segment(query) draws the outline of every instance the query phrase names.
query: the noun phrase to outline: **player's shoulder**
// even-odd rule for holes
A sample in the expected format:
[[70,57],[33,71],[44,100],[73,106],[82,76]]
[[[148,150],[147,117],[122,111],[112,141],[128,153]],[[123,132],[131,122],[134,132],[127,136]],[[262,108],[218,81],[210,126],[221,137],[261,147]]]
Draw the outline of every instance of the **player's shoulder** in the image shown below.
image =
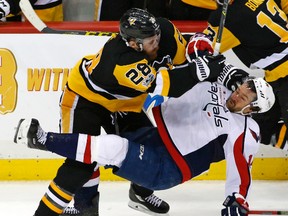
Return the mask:
[[157,18],[156,19],[160,26],[161,34],[165,36],[167,36],[167,34],[171,34],[174,35],[175,27],[173,23],[169,20],[167,18],[159,17]]
[[237,125],[242,131],[244,127],[250,128],[248,129],[252,130],[257,133],[259,132],[259,126],[255,120],[249,115],[245,116],[246,115],[242,115],[238,113],[232,113],[233,118],[236,124],[234,125]]
[[260,130],[259,127],[258,123],[251,117],[248,117],[248,121],[247,119],[249,127],[255,131],[258,132]]

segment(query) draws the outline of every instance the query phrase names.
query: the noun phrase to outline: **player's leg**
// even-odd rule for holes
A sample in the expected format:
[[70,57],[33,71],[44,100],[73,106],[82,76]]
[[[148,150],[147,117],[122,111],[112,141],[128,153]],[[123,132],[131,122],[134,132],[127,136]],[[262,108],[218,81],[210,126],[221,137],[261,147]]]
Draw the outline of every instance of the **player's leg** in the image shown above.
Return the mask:
[[[62,113],[61,124],[61,132],[67,133],[71,132],[95,135],[99,135],[101,130],[101,125],[104,119],[110,118],[109,119],[111,122],[110,113],[106,109],[101,106],[91,102],[83,98],[78,96],[67,90],[66,89],[61,101],[61,109]],[[98,188],[100,172],[98,167],[96,167],[90,178],[85,183],[82,188],[78,190],[74,197],[74,207],[83,214],[87,214],[93,216],[99,216],[99,195]],[[71,100],[73,96],[77,98],[77,104],[75,107],[75,99]],[[63,216],[69,215],[65,209],[65,213]],[[68,97],[64,97],[68,95]]]
[[[45,134],[45,138],[38,140],[37,133],[42,130],[37,121],[35,119],[31,121],[27,120],[21,122],[17,137],[21,137],[21,140],[35,140],[41,145],[45,145],[46,149],[66,157],[70,157],[73,161],[76,159],[83,162],[96,161],[103,165],[109,164],[115,167],[114,172],[115,174],[132,181],[145,186],[141,187],[136,184],[132,184],[129,193],[130,201],[129,206],[143,212],[150,214],[160,213],[164,215],[169,207],[163,201],[153,194],[153,191],[146,188],[159,189],[166,189],[181,183],[182,177],[178,168],[162,142],[160,137],[156,128],[150,127],[142,128],[136,131],[122,134],[125,138],[115,135],[107,135],[93,136],[81,134],[62,134],[41,132],[41,134]],[[47,210],[47,204],[43,200],[36,215],[55,215]],[[50,190],[47,196],[53,193],[50,188],[54,189],[57,184],[52,182],[49,188]],[[59,174],[64,169],[59,169],[58,176],[68,176],[72,173]],[[83,212],[79,213],[74,209],[70,214],[85,215]],[[61,183],[62,179],[55,178],[55,182]],[[62,146],[70,146],[69,152]],[[65,198],[70,194],[71,198],[73,194],[66,193]],[[66,164],[71,163],[71,160],[66,160]],[[71,171],[75,169],[72,163]],[[26,132],[23,128],[29,128]],[[84,169],[85,167],[79,168]]]
[[[129,193],[129,198],[130,200],[128,204],[130,207],[136,210],[145,212],[149,211],[153,213],[166,213],[170,210],[169,204],[155,195],[154,196],[154,191],[141,186],[136,184],[132,182],[130,186]],[[117,120],[119,128],[120,133],[134,131],[142,127],[153,127],[153,126],[149,119],[144,112],[138,113],[134,113],[131,112],[127,113],[117,113]],[[157,200],[157,202],[153,201]]]
[[[97,164],[84,164],[70,159],[66,159],[64,164],[59,169],[56,176],[50,185],[47,192],[43,197],[35,213],[35,216],[41,215],[52,216],[62,214],[65,208],[71,200],[76,192],[78,193],[84,184],[89,181]],[[100,126],[90,125],[95,116],[89,116],[89,110],[84,101],[71,91],[65,91],[61,98],[61,121],[60,123],[62,132],[71,132],[78,129],[83,129],[82,133],[100,133]],[[90,196],[85,201],[91,205],[88,207],[79,205],[80,215],[85,215],[81,213],[90,211],[92,215],[98,215],[98,205],[91,201],[91,193]],[[98,187],[94,187],[94,194],[93,198],[98,195]],[[66,150],[69,151],[69,146]],[[91,127],[88,132],[88,128]]]
[[56,176],[50,184],[47,191],[42,198],[36,211],[35,216],[57,216],[61,214],[67,206],[72,199],[74,195],[90,177],[94,169],[95,164],[84,164],[70,159],[66,159],[62,166],[58,170]]
[[[113,134],[106,134],[95,136],[85,134],[73,133],[63,133],[45,132],[40,125],[38,119],[22,119],[18,124],[15,137],[16,143],[27,145],[27,147],[41,150],[50,151],[67,158],[73,160],[86,164],[92,164],[96,162],[101,166],[112,165],[110,166],[120,167],[126,156],[128,149],[128,140],[120,136]],[[133,134],[137,135],[137,130]]]

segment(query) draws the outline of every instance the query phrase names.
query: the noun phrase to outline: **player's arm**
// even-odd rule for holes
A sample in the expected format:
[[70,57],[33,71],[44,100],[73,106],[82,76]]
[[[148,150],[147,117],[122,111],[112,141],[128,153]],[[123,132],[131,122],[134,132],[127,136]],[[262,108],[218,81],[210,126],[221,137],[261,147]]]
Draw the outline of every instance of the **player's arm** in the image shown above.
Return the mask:
[[[254,157],[258,150],[259,146],[259,130],[258,126],[254,123],[249,122],[249,117],[245,117],[246,124],[237,125],[239,122],[232,119],[231,120],[230,128],[233,128],[229,132],[227,141],[224,146],[224,149],[226,161],[226,188],[225,193],[227,197],[223,204],[225,207],[222,211],[222,215],[225,216],[231,215],[232,216],[240,215],[242,216],[246,215],[249,210],[249,206],[247,200],[249,195],[252,178],[251,173],[252,164]],[[231,114],[234,115],[240,115],[238,114]]]
[[195,58],[192,62],[182,66],[176,67],[171,70],[168,70],[164,68],[160,68],[158,71],[157,76],[155,80],[154,88],[149,90],[153,93],[159,95],[171,97],[178,97],[190,89],[199,82],[204,80],[215,81],[220,73],[223,71],[224,66],[225,57],[221,55],[217,56],[206,56]]
[[[225,58],[221,55],[217,56],[207,56],[199,57],[193,60],[189,63],[182,66],[174,67],[173,69],[169,69],[169,67],[159,67],[156,78],[147,92],[149,93],[144,103],[143,107],[146,111],[150,111],[154,107],[159,105],[165,101],[170,97],[179,97],[194,86],[199,82],[204,80],[215,81],[221,72],[223,71]],[[162,61],[161,65],[165,65]]]

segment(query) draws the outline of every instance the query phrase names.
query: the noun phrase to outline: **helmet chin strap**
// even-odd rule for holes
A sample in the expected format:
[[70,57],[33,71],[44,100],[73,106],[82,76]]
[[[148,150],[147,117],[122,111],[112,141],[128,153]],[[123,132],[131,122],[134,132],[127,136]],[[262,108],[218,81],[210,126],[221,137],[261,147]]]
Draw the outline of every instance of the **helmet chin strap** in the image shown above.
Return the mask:
[[237,113],[245,116],[246,115],[251,115],[252,112],[248,113],[244,113],[244,110],[249,107],[250,107],[250,104],[247,105],[241,109],[242,110],[235,112]]
[[138,47],[137,51],[142,52],[143,50],[143,39],[138,39],[140,38],[136,39],[136,43]]
[[143,44],[139,42],[137,44],[139,48],[137,51],[142,52],[143,50]]
[[136,47],[133,47],[130,45],[128,40],[124,38],[122,38],[125,42],[125,44],[129,47],[131,47],[135,49],[136,51],[141,52],[143,51],[143,44],[142,40],[136,40],[137,49]]

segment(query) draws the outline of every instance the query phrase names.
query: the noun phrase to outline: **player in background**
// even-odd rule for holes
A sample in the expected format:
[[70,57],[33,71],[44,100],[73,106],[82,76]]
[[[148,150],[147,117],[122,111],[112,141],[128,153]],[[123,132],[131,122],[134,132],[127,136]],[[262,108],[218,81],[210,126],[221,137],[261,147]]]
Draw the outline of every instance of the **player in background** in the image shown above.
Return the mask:
[[[15,143],[23,143],[32,148],[49,150],[65,157],[85,163],[97,162],[101,166],[108,166],[113,168],[113,173],[119,176],[154,190],[161,190],[173,187],[199,175],[208,170],[211,163],[227,159],[225,194],[227,197],[223,204],[225,208],[220,212],[222,216],[245,216],[249,210],[248,199],[252,182],[251,171],[254,155],[258,152],[259,142],[259,128],[257,124],[249,115],[254,112],[262,113],[268,111],[273,105],[275,98],[272,88],[263,78],[256,78],[247,80],[232,93],[224,86],[216,82],[200,82],[187,92],[178,98],[171,98],[152,110],[158,127],[143,127],[133,132],[123,133],[119,136],[113,135],[105,135],[95,136],[80,134],[58,134],[50,132],[44,132],[36,119],[20,120],[15,136]],[[68,145],[69,152],[64,148]],[[63,203],[67,201],[62,198]]]
[[[62,0],[30,0],[30,2],[35,10],[35,11],[42,21],[63,21],[63,15]],[[8,16],[14,16],[18,15],[21,11],[20,7],[19,6],[19,1],[21,0],[0,0],[0,19],[1,19]]]
[[[253,118],[259,123],[261,134],[261,143],[268,144],[272,143],[275,146],[282,149],[288,150],[287,132],[288,120],[288,53],[288,27],[287,23],[288,5],[288,0],[235,0],[230,2],[226,18],[225,26],[222,37],[220,53],[223,53],[230,48],[244,64],[251,69],[260,68],[265,70],[265,79],[273,88],[276,98],[276,102],[273,108],[268,113],[254,115]],[[208,20],[209,24],[207,28],[204,32],[209,34],[215,41],[221,15],[221,4],[216,11],[212,11]],[[276,141],[271,140],[271,136],[276,132]]]
[[[208,2],[204,5],[207,8],[199,7],[198,4],[203,0],[188,0],[190,4],[186,4],[186,0],[159,0],[155,1],[147,0],[95,0],[95,21],[110,20],[119,20],[125,11],[131,8],[135,7],[144,9],[148,11],[157,17],[164,17],[170,20],[207,20],[208,17],[211,10],[211,3],[207,0],[203,3]],[[209,0],[213,2],[212,8],[216,8],[216,4],[213,0]]]

